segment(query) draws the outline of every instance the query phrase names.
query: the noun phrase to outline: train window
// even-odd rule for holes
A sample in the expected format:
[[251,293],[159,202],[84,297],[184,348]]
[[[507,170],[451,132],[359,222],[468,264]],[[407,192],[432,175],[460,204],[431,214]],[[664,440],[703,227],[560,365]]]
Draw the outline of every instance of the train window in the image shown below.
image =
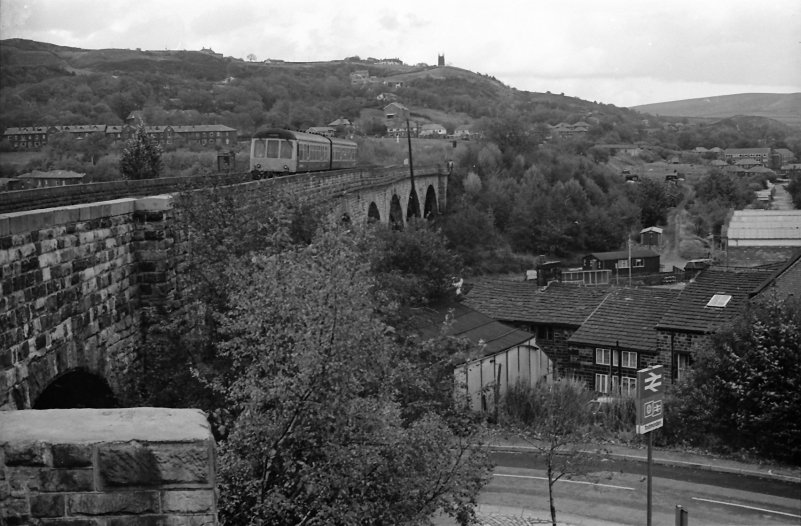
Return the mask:
[[279,150],[279,140],[267,140],[267,153],[266,157],[271,158],[278,158]]
[[286,140],[281,141],[281,146],[280,157],[283,159],[292,159],[292,150],[293,150],[291,141]]

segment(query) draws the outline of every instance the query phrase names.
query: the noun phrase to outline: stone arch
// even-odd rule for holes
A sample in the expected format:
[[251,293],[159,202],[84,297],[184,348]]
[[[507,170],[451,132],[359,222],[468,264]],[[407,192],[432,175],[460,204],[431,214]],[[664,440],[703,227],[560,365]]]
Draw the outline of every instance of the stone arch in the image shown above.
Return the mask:
[[407,203],[406,218],[408,220],[412,218],[420,218],[420,205],[418,196],[415,188],[412,186]]
[[433,185],[429,185],[427,189],[424,207],[424,215],[423,217],[427,219],[432,218],[437,215],[439,210],[438,208],[436,192],[434,189]]
[[402,229],[404,226],[404,218],[400,200],[397,194],[393,194],[390,204],[389,221],[390,226],[395,229]]
[[379,209],[375,202],[371,201],[369,206],[367,215],[368,223],[380,222],[381,218]]
[[118,401],[107,381],[102,377],[86,369],[78,368],[67,371],[52,380],[36,399],[32,409],[99,408],[109,408],[118,407]]

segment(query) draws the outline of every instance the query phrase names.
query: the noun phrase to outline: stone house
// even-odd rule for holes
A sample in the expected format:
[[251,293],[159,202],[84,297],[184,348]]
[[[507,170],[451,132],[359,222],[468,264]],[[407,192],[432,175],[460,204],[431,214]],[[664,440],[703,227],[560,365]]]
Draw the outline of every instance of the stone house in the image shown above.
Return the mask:
[[470,406],[475,411],[492,411],[509,388],[520,382],[532,386],[541,380],[552,379],[553,369],[551,359],[536,345],[534,335],[501,323],[458,302],[447,302],[434,307],[414,309],[409,319],[424,339],[434,338],[441,334],[470,341],[478,350],[477,356],[454,369],[454,378],[457,387],[456,396],[466,395]]
[[775,271],[760,269],[720,270],[713,267],[703,271],[692,281],[686,287],[675,301],[666,309],[656,325],[658,356],[655,362],[665,365],[670,378],[674,380],[682,378],[684,372],[693,362],[695,353],[709,346],[711,335],[721,330],[741,315],[749,301],[764,284],[774,276]]
[[764,166],[769,164],[771,156],[771,148],[730,148],[723,151],[724,159],[729,163],[735,163],[740,160],[747,159],[755,160],[760,164]]
[[535,335],[537,344],[554,362],[554,376],[559,377],[565,376],[565,372],[571,369],[571,364],[567,341],[598,306],[610,291],[609,287],[579,287],[553,282],[544,288],[539,287],[535,281],[510,281],[494,280],[474,284],[465,297],[464,304],[499,321],[527,331]]
[[570,367],[563,370],[566,375],[583,380],[589,388],[599,393],[618,394],[632,396],[636,394],[636,371],[657,363],[659,357],[656,326],[662,315],[679,296],[679,291],[644,287],[615,289],[606,296],[602,302],[568,340]]

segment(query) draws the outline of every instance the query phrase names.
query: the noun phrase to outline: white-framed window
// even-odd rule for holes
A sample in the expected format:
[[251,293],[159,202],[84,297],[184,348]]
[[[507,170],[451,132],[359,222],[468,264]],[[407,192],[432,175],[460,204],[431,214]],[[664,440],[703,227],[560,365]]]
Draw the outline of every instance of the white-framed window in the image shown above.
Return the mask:
[[635,268],[642,268],[645,266],[643,258],[636,258],[632,260],[632,266]]
[[622,396],[636,396],[636,377],[621,377],[621,387],[620,391]]
[[595,391],[602,393],[609,393],[610,389],[609,380],[609,376],[605,374],[595,374]]
[[626,368],[630,368],[637,369],[637,352],[622,351],[621,353],[622,363],[622,367]]
[[617,263],[617,267],[618,269],[622,269],[629,268],[628,259],[619,259]]
[[689,363],[689,354],[677,354],[677,379],[681,380],[686,377],[687,372],[690,366]]
[[595,353],[595,363],[601,365],[609,365],[612,353],[610,349],[596,348]]

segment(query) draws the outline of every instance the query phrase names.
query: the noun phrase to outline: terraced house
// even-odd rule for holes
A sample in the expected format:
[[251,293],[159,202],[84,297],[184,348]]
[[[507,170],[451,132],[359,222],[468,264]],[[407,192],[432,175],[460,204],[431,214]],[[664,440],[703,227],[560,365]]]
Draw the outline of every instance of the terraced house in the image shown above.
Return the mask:
[[[3,139],[8,141],[15,150],[38,150],[47,145],[49,140],[56,134],[61,133],[71,134],[75,140],[82,140],[95,133],[101,133],[113,143],[127,140],[134,136],[137,127],[126,123],[125,125],[73,125],[42,127],[8,128],[3,135]],[[145,126],[146,132],[151,139],[162,145],[182,145],[219,146],[230,147],[236,143],[238,134],[237,130],[220,124],[198,125],[177,126],[167,125]]]

